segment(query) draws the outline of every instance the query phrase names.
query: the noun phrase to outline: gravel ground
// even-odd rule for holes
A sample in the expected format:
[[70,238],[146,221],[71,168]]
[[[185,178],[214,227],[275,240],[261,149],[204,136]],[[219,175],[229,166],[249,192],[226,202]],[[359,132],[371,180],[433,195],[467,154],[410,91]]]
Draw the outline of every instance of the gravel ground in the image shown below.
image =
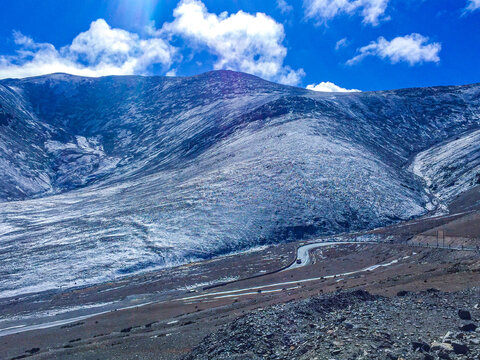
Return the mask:
[[480,319],[480,288],[475,288],[455,293],[444,293],[434,289],[417,293],[400,292],[393,298],[375,296],[361,290],[314,297],[309,299],[273,306],[255,311],[239,318],[206,337],[185,359],[355,359],[480,359],[480,329],[476,328]]

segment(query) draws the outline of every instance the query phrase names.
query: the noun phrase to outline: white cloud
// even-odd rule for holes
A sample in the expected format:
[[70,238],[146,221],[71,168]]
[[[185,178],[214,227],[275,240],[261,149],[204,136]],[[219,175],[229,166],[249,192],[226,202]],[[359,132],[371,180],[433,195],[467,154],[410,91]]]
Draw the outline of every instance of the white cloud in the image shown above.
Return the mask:
[[165,75],[171,77],[175,77],[177,75],[177,71],[176,69],[172,69],[168,71]]
[[468,0],[467,5],[465,9],[467,12],[471,12],[480,9],[480,0]]
[[389,59],[391,63],[406,62],[413,66],[413,65],[425,62],[440,62],[439,54],[441,47],[441,43],[428,43],[429,38],[416,33],[401,37],[397,37],[390,41],[388,41],[383,37],[379,37],[376,42],[372,42],[368,45],[356,50],[359,54],[347,61],[347,65],[351,65],[359,62],[368,56],[377,56],[383,59]]
[[285,36],[283,25],[263,13],[250,14],[242,11],[230,15],[226,12],[219,14],[209,13],[204,4],[198,0],[182,0],[174,11],[174,21],[163,25],[159,33],[165,33],[171,36],[180,36],[187,40],[189,44],[199,48],[206,47],[209,51],[217,56],[217,61],[214,65],[214,69],[227,69],[246,72],[257,75],[263,78],[293,85],[299,83],[304,74],[303,69],[295,70],[282,64],[288,51],[282,44]]
[[341,14],[347,14],[351,15],[360,12],[364,23],[374,25],[374,26],[379,24],[380,20],[387,20],[390,18],[384,16],[389,0],[304,0],[305,15],[307,19],[316,19],[320,24],[325,23],[329,20]]
[[[48,43],[37,43],[33,39],[18,32],[14,32],[14,39],[17,49],[14,55],[0,55],[0,78],[34,76],[58,72],[87,76],[146,74],[159,64],[164,72],[170,76],[176,74],[181,56],[179,49],[171,45],[174,37],[181,37],[184,41],[185,46],[197,50],[206,49],[217,57],[214,65],[214,69],[227,69],[246,72],[270,80],[292,85],[299,84],[305,75],[303,69],[295,70],[283,64],[288,51],[283,44],[285,36],[283,25],[263,13],[250,14],[242,11],[232,14],[224,12],[220,14],[209,13],[204,4],[199,0],[181,0],[175,9],[173,22],[163,24],[162,29],[156,29],[152,23],[147,26],[143,36],[121,29],[113,28],[102,18],[92,22],[88,30],[77,35],[70,44],[60,48]],[[284,1],[283,5],[290,6]]]
[[289,5],[286,0],[277,0],[277,8],[279,8],[282,13],[285,14],[290,13],[292,10],[293,12],[293,6]]
[[111,28],[102,18],[91,23],[89,30],[78,35],[71,44],[58,49],[48,43],[37,43],[32,39],[18,32],[14,32],[14,41],[19,48],[14,56],[0,56],[0,78],[34,76],[58,72],[63,72],[78,75],[91,76],[139,74],[147,73],[150,66],[156,64],[161,64],[167,69],[172,63],[176,50],[162,39],[153,37],[142,39],[136,34],[120,29]]
[[348,42],[347,38],[343,38],[337,41],[335,46],[335,50],[339,50],[340,48],[348,46]]
[[354,89],[346,89],[339,86],[331,82],[326,81],[328,82],[322,82],[318,84],[311,84],[306,87],[309,90],[317,91],[322,92],[361,92],[360,90]]

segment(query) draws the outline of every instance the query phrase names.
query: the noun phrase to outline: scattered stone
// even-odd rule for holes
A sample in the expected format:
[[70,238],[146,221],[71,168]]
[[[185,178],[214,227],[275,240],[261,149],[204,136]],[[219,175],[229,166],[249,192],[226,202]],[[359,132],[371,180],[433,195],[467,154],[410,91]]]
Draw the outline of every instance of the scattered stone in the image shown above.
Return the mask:
[[465,320],[470,320],[472,319],[471,316],[470,312],[466,310],[458,310],[458,317],[459,315],[460,319]]
[[452,332],[448,331],[444,337],[443,338],[443,342],[450,342],[449,340],[452,338],[453,334]]
[[468,332],[472,332],[476,330],[477,328],[477,327],[474,323],[470,323],[465,325],[464,324],[461,328],[460,326],[460,330]]
[[424,342],[420,341],[414,341],[410,344],[412,344],[412,349],[415,351],[419,350],[425,352],[430,352],[430,346]]
[[461,331],[452,331],[452,309],[456,313],[459,309],[454,309],[451,304],[460,304],[470,309],[472,319],[479,318],[480,311],[473,306],[478,302],[478,289],[473,289],[455,293],[448,293],[428,291],[414,293],[409,291],[402,297],[390,297],[372,296],[366,292],[342,291],[276,305],[253,311],[233,320],[208,336],[189,354],[183,360],[241,360],[286,359],[299,360],[328,359],[397,360],[480,359],[480,348],[470,341],[476,338],[476,333]]
[[450,358],[450,356],[448,352],[445,351],[441,351],[437,353],[438,357],[441,359],[449,360]]
[[431,350],[436,351],[440,350],[449,352],[452,351],[453,351],[453,347],[451,344],[447,343],[443,343],[433,342],[431,345]]
[[466,345],[457,343],[452,343],[454,353],[460,355],[464,355],[468,353],[469,353],[469,349]]

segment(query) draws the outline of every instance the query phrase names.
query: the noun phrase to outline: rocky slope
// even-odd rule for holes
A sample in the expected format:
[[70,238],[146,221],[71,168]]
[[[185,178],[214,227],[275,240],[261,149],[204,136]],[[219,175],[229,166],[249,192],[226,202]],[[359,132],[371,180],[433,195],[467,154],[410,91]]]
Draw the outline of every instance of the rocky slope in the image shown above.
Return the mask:
[[473,168],[469,170],[458,191],[444,193],[445,183],[441,181],[436,189],[425,189],[427,155],[419,155],[420,164],[413,175],[411,164],[414,157],[458,137],[465,140],[480,127],[480,85],[348,94],[324,94],[271,83],[249,75],[226,71],[217,71],[189,78],[126,77],[84,78],[60,74],[26,79],[0,81],[0,166],[5,170],[0,175],[2,205],[0,211],[0,297],[57,286],[96,282],[151,268],[171,265],[275,242],[376,227],[422,215],[438,207],[438,201],[449,202],[449,197],[472,186]]
[[427,292],[417,293],[400,292],[397,297],[389,298],[373,296],[363,290],[326,295],[261,309],[240,317],[207,337],[185,359],[319,359],[419,359],[423,360],[446,359],[478,359],[480,355],[480,334],[477,330],[479,317],[478,303],[478,288],[456,293],[441,293],[433,289]]
[[411,167],[415,174],[425,179],[428,187],[435,195],[438,198],[442,200],[449,200],[480,184],[480,131],[479,130],[460,136],[458,136],[453,140],[436,145],[418,154],[414,160]]

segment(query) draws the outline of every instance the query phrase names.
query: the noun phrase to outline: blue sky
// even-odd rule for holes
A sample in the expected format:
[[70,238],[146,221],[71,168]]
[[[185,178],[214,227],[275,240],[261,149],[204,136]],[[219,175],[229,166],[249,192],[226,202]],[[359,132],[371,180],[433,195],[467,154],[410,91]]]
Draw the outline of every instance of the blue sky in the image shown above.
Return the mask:
[[29,76],[55,72],[64,72],[89,76],[120,74],[192,75],[211,70],[224,68],[252,73],[268,80],[325,91],[350,89],[375,90],[422,86],[463,84],[480,82],[480,0],[236,0],[230,1],[208,0],[15,0],[0,0],[0,78]]

